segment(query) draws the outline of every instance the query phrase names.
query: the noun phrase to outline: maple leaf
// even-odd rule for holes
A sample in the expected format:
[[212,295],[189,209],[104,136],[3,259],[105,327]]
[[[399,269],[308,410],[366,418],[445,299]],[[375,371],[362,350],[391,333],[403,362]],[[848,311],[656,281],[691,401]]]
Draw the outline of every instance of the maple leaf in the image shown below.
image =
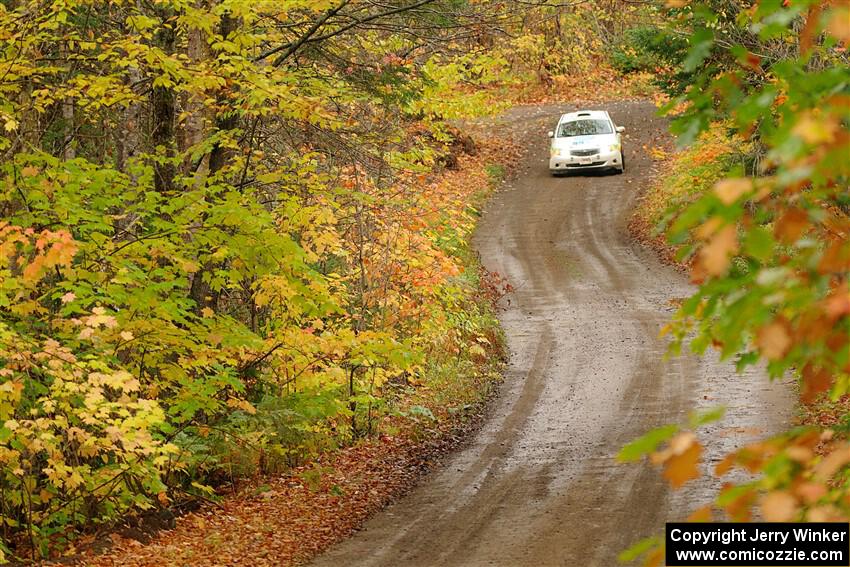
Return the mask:
[[805,503],[809,505],[813,504],[822,498],[828,493],[827,489],[823,484],[815,482],[802,482],[795,487],[794,490],[795,494]]
[[682,486],[688,481],[699,477],[700,475],[698,467],[703,449],[693,432],[682,432],[674,437],[667,448],[651,455],[651,461],[656,464],[662,464],[664,468],[662,474],[674,489]]
[[713,509],[711,505],[707,505],[699,508],[694,511],[688,516],[687,521],[690,522],[711,522],[713,519]]
[[791,333],[790,325],[784,318],[780,317],[768,324],[760,328],[757,332],[756,343],[764,356],[770,360],[778,360],[784,357],[793,344]]
[[827,27],[829,33],[850,48],[850,8],[844,6],[838,5],[831,13]]
[[715,233],[708,242],[700,250],[699,257],[701,266],[708,274],[716,276],[722,275],[728,268],[732,258],[739,248],[736,228],[732,225],[727,225]]
[[798,501],[793,495],[785,491],[781,490],[770,492],[764,496],[761,502],[761,509],[765,520],[769,522],[787,522],[793,520],[798,510]]
[[836,473],[842,468],[850,463],[850,445],[845,444],[825,456],[822,461],[815,466],[812,472],[813,479],[822,482],[829,482]]
[[817,116],[812,113],[806,113],[798,120],[793,129],[793,133],[804,140],[806,143],[813,144],[828,143],[833,141],[840,128],[836,121]]
[[775,229],[775,236],[785,243],[792,243],[798,240],[810,225],[807,212],[798,208],[791,208],[776,222]]
[[734,203],[742,196],[752,191],[753,187],[752,179],[744,178],[734,178],[722,180],[714,186],[714,191],[723,204],[730,205]]
[[818,395],[829,390],[832,384],[833,377],[827,370],[808,363],[803,369],[802,376],[802,385],[801,398],[804,403],[810,403],[814,401]]

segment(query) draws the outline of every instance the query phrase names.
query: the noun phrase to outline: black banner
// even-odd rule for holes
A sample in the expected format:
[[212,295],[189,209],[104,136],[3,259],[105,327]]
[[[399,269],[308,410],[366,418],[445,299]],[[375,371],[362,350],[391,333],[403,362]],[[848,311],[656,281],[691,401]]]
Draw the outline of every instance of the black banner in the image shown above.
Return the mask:
[[820,567],[850,566],[850,524],[844,523],[667,523],[666,528],[666,564],[671,567],[707,567],[718,566],[741,567],[777,567],[781,566]]

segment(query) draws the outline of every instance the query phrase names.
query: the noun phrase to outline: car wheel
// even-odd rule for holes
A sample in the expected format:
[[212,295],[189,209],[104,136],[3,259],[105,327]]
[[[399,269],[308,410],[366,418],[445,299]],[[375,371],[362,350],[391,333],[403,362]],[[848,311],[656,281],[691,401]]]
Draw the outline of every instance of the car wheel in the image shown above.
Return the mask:
[[620,160],[621,165],[618,171],[619,175],[625,172],[625,168],[626,164],[625,163],[625,156],[624,152],[621,151]]

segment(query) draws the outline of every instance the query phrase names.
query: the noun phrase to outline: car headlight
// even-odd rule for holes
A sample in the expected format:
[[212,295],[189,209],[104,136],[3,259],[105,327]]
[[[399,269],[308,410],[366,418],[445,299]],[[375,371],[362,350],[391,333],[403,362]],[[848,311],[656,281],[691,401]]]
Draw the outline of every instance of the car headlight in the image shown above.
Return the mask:
[[561,149],[557,148],[550,148],[550,156],[553,157],[557,157],[561,156]]
[[615,144],[610,145],[609,150],[613,152],[618,151],[621,149],[621,145],[619,143],[615,143]]

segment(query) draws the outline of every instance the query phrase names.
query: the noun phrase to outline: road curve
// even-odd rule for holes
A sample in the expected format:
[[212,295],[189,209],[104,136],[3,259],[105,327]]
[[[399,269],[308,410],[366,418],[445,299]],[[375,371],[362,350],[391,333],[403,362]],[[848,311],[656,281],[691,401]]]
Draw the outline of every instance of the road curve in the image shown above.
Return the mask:
[[678,519],[715,489],[717,481],[701,480],[673,494],[650,465],[619,465],[613,457],[623,444],[659,424],[681,421],[691,410],[726,404],[728,416],[708,432],[713,439],[706,466],[723,451],[755,435],[764,435],[788,422],[792,406],[789,386],[769,383],[760,371],[736,375],[730,363],[685,356],[664,361],[665,344],[657,332],[671,314],[670,299],[686,296],[691,289],[684,278],[631,240],[625,228],[637,189],[648,177],[652,164],[644,148],[664,136],[664,125],[648,102],[617,102],[606,106],[617,124],[627,127],[627,173],[550,178],[545,132],[569,106],[519,107],[506,114],[492,132],[509,130],[528,141],[529,150],[517,175],[498,190],[488,205],[474,240],[486,267],[507,277],[515,288],[501,316],[511,355],[502,391],[483,427],[465,447],[449,457],[411,493],[370,520],[361,531],[314,560],[312,566],[417,567],[462,566],[530,566],[613,567],[618,553],[642,537],[661,532],[664,521]]

